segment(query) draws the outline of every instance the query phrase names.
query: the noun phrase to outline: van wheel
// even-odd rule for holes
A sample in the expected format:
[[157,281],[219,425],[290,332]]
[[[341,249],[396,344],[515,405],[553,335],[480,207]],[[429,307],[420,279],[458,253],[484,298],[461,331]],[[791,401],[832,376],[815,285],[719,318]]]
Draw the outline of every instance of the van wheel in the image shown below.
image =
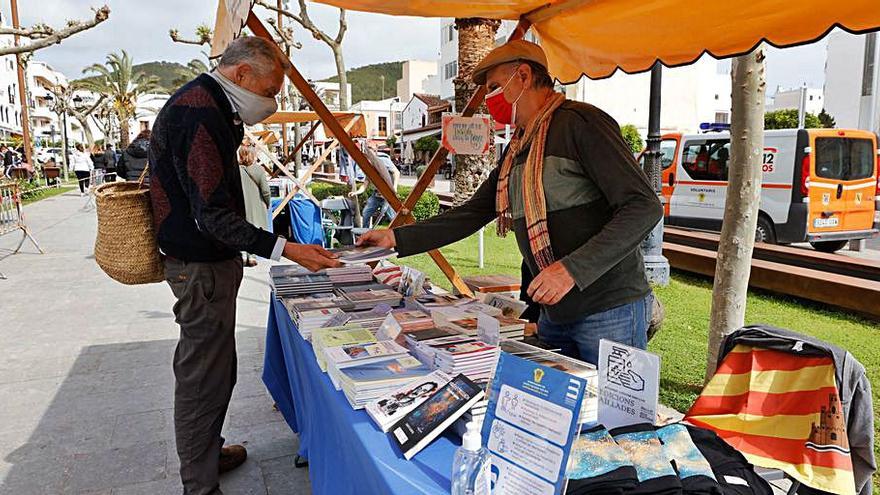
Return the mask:
[[811,246],[816,250],[822,252],[829,253],[833,253],[845,247],[849,243],[845,239],[840,241],[810,242]]
[[771,244],[776,244],[776,238],[773,226],[770,220],[761,214],[758,218],[755,235],[755,242],[761,242]]

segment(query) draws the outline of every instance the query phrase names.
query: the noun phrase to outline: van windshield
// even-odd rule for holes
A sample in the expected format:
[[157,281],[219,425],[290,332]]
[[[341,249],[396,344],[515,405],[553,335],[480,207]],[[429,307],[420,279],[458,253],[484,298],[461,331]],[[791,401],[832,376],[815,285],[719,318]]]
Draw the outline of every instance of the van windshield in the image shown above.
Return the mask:
[[856,138],[832,137],[828,138],[816,138],[815,143],[816,175],[821,178],[849,181],[863,179],[874,176],[874,155],[872,141],[868,139]]
[[[662,139],[660,147],[661,157],[661,169],[665,170],[667,168],[671,166],[674,161],[677,141],[673,139]],[[646,168],[646,152],[642,152],[639,158],[639,163],[643,170]]]

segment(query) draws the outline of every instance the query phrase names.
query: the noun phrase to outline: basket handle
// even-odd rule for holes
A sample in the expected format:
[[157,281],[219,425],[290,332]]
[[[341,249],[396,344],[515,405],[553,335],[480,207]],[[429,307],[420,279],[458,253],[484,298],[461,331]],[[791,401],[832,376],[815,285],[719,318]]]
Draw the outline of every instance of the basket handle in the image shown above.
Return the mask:
[[149,164],[148,161],[145,165],[144,169],[141,174],[139,178],[138,185],[138,187],[142,187],[146,176],[149,170]]

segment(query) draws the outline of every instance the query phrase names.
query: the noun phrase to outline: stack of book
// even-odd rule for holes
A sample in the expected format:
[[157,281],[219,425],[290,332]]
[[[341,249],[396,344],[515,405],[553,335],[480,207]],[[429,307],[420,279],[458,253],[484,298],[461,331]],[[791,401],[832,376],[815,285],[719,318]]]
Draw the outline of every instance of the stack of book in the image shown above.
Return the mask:
[[355,311],[344,313],[345,322],[340,324],[353,327],[365,328],[375,332],[379,328],[386,317],[387,313],[380,311],[366,310],[368,311]]
[[335,285],[360,284],[372,282],[373,280],[372,269],[367,264],[353,264],[344,266],[337,268],[329,268],[323,271],[329,276],[331,282]]
[[325,323],[338,314],[343,313],[343,310],[337,307],[328,307],[317,309],[309,309],[311,306],[302,307],[302,305],[291,305],[288,309],[292,320],[302,337],[306,340],[311,340],[311,335],[313,331],[322,327]]
[[435,367],[451,375],[463,374],[473,381],[477,382],[489,379],[494,372],[499,354],[499,348],[477,340],[470,340],[463,338],[456,342],[448,342],[438,346],[433,346],[435,350]]
[[369,289],[361,291],[345,291],[344,296],[353,306],[353,310],[366,310],[371,309],[381,304],[386,304],[393,307],[398,306],[402,303],[403,296],[394,290],[388,289]]
[[324,352],[328,375],[337,390],[341,390],[339,375],[339,370],[354,366],[400,357],[408,356],[409,354],[405,348],[393,341],[380,341],[369,343],[357,343],[325,348]]
[[327,371],[326,358],[325,349],[348,345],[357,344],[376,343],[376,336],[369,330],[361,328],[337,327],[316,329],[312,334],[312,347],[318,364],[322,371]]
[[[499,324],[499,333],[501,338],[521,341],[524,337],[524,333],[527,321],[502,315],[490,315],[490,317],[496,319]],[[453,328],[463,334],[471,336],[477,336],[479,331],[478,317],[469,317],[458,319],[447,320],[441,315],[438,319],[443,327]]]
[[365,409],[368,414],[382,431],[386,432],[409,412],[449,382],[451,378],[440,370],[433,372],[426,376],[409,382],[397,389],[366,405]]
[[277,265],[270,267],[270,283],[277,297],[281,297],[311,294],[322,292],[330,292],[333,288],[332,282],[327,274],[323,272],[312,272],[302,266],[294,264],[287,265]]
[[401,327],[402,333],[411,333],[423,330],[434,328],[434,322],[430,314],[425,311],[401,308],[393,311],[392,313],[395,319]]
[[584,380],[587,385],[579,420],[579,424],[589,424],[597,421],[598,409],[598,371],[593,365],[561,355],[557,353],[521,342],[502,340],[499,347],[503,351],[542,365],[551,367],[578,377]]
[[506,339],[520,341],[524,340],[524,332],[529,321],[503,315],[497,315],[493,317],[498,320],[500,325],[500,334],[502,339]]
[[459,341],[462,335],[455,330],[447,328],[433,328],[415,332],[411,332],[404,335],[405,344],[415,357],[424,363],[430,366],[434,366],[435,345],[439,346],[449,342]]
[[354,409],[361,409],[367,404],[397,389],[407,382],[426,376],[433,371],[429,366],[425,365],[411,356],[403,356],[370,363],[356,365],[338,370],[337,379],[345,396]]
[[415,297],[415,302],[418,307],[424,311],[429,313],[434,310],[444,308],[456,307],[473,301],[473,299],[462,295],[444,294],[427,294]]

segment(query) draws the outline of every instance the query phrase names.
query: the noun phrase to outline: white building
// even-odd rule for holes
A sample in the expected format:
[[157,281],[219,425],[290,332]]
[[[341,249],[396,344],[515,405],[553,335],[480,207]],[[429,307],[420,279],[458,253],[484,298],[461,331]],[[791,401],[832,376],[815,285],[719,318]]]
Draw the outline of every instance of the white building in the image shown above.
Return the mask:
[[[692,65],[662,70],[660,126],[663,131],[698,132],[700,123],[729,123],[731,108],[731,82],[729,72],[730,62],[718,61],[708,56],[704,56]],[[610,114],[621,126],[628,124],[634,124],[643,136],[647,136],[650,88],[650,72],[631,75],[618,72],[609,78],[598,80],[583,78],[576,83],[566,87],[567,98],[592,104]]]
[[[22,131],[21,120],[21,104],[18,85],[16,58],[11,55],[0,57],[0,140],[6,141],[13,136],[21,136]],[[0,46],[12,46],[12,40],[11,36],[0,37]],[[6,27],[4,23],[0,12],[0,25]]]
[[[339,83],[333,82],[328,82],[318,81],[316,82],[312,82],[315,91],[328,108],[332,111],[340,111],[340,87]],[[351,86],[350,82],[347,86],[348,92],[347,90],[346,108],[351,108]]]
[[[36,145],[62,140],[63,126],[64,119],[54,112],[55,100],[52,89],[58,87],[67,87],[69,83],[65,75],[55,70],[45,62],[31,60],[27,65],[26,75],[28,87],[29,101],[29,115],[33,140]],[[68,114],[67,120],[67,127],[68,139],[72,143],[85,141],[83,130],[79,121]]]
[[400,102],[409,102],[414,94],[438,94],[440,91],[440,79],[438,76],[438,61],[410,60],[404,62],[402,66],[402,78],[397,81],[396,86],[397,95]]
[[168,94],[154,93],[138,96],[137,109],[134,121],[129,125],[130,141],[134,140],[139,133],[145,130],[152,129],[153,125],[158,114],[170,97]]
[[368,139],[373,140],[380,144],[384,142],[389,136],[398,134],[402,128],[401,119],[401,114],[407,104],[401,102],[399,98],[395,97],[379,101],[363,100],[354,105],[349,109],[353,112],[362,114],[365,121],[366,130]]
[[401,142],[415,141],[422,137],[440,134],[442,113],[451,111],[451,102],[441,99],[438,95],[415,94],[405,107],[401,115],[402,127]]
[[835,120],[837,128],[857,128],[880,132],[880,76],[877,71],[880,64],[880,48],[877,33],[857,35],[837,30],[828,37],[825,69],[824,106],[826,110]]
[[766,112],[785,109],[800,109],[801,91],[806,90],[805,101],[805,112],[817,115],[821,112],[824,107],[823,90],[816,88],[796,88],[786,89],[778,88],[770,103],[766,107]]

